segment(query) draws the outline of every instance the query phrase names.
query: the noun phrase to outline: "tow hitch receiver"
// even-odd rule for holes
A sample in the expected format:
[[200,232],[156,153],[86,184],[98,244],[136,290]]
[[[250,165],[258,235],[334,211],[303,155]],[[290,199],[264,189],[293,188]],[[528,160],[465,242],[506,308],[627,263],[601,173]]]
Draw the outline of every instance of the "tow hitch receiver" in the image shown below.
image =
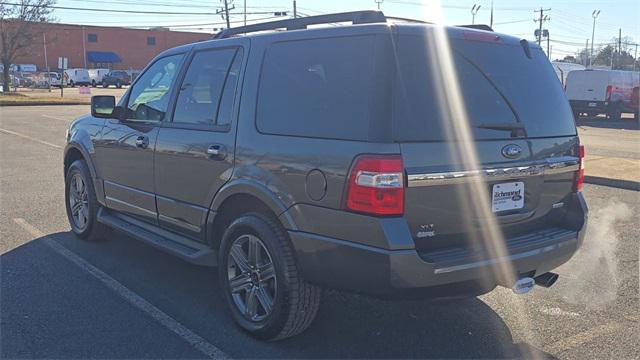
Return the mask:
[[512,287],[512,291],[516,294],[525,294],[532,290],[535,284],[535,280],[533,278],[529,277],[522,277],[524,278],[519,278]]

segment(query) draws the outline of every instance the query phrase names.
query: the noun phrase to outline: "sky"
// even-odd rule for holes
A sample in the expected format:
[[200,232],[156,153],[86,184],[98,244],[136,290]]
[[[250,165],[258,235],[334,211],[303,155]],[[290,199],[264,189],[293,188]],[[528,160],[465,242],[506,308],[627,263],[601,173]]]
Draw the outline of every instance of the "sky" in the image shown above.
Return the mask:
[[[611,42],[613,38],[618,36],[618,30],[622,28],[622,37],[628,36],[634,44],[640,42],[640,0],[520,0],[494,0],[494,31],[534,40],[533,32],[539,26],[534,20],[540,13],[533,10],[543,8],[550,19],[543,23],[543,29],[549,30],[552,59],[562,58],[566,55],[575,55],[579,49],[584,48],[586,39],[591,39],[593,21],[592,14],[594,10],[601,10],[596,20],[595,37],[595,48]],[[58,22],[91,25],[141,27],[166,26],[183,31],[213,32],[214,28],[224,27],[224,21],[215,11],[222,7],[223,0],[58,0],[56,6],[66,7],[174,13],[178,12],[191,14],[143,14],[55,9],[54,16]],[[372,9],[378,8],[376,1],[382,1],[380,6],[385,15],[412,18],[451,25],[468,24],[472,22],[471,8],[475,5],[480,6],[475,17],[475,23],[489,24],[492,0],[297,0],[298,15],[314,15],[337,12]],[[232,27],[242,25],[244,19],[243,10],[246,3],[249,22],[273,20],[275,11],[288,11],[288,16],[292,16],[293,0],[228,0],[235,9],[231,10]],[[430,11],[431,7],[440,4],[442,12]],[[441,13],[443,18],[438,18],[437,13]],[[631,52],[636,50],[632,45]]]

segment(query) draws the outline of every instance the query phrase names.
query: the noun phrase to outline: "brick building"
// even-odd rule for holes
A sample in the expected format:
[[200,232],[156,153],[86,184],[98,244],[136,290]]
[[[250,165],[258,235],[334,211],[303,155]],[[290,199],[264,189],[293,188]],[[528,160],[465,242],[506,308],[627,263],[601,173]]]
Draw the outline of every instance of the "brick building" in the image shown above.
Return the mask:
[[17,59],[16,64],[36,64],[39,69],[45,69],[44,45],[46,40],[47,57],[49,68],[53,70],[57,68],[58,57],[68,57],[68,68],[83,68],[142,69],[157,54],[166,49],[181,45],[209,39],[212,34],[172,31],[162,28],[148,30],[117,27],[87,26],[64,24],[48,24],[41,40],[30,48],[26,55]]

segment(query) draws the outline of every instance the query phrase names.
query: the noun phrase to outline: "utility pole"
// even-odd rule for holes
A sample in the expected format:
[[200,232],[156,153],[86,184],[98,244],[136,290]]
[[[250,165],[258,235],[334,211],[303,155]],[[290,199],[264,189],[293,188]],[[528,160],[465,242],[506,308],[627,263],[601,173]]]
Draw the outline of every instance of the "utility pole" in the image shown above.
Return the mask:
[[588,52],[589,50],[589,39],[586,39],[586,44],[584,53],[585,55],[585,67],[589,67],[590,64]]
[[481,5],[474,4],[472,8],[471,7],[472,20],[472,24],[475,24],[475,17],[481,7]]
[[86,70],[87,66],[87,59],[86,48],[86,44],[85,46],[86,41],[85,26],[82,26],[82,43],[83,51],[84,67]]
[[374,0],[377,5],[377,9],[380,10],[381,8],[381,4],[382,4],[384,0]]
[[552,10],[550,8],[546,9],[540,8],[540,10],[534,10],[534,12],[539,12],[540,14],[538,19],[534,19],[534,21],[539,22],[539,26],[537,39],[538,45],[541,45],[543,31],[542,30],[542,26],[543,22],[548,21],[550,20],[549,15],[545,16],[543,12]]
[[494,7],[493,0],[492,0],[491,5],[490,22],[490,28],[492,28],[493,30],[494,14]]
[[[231,28],[230,22],[229,11],[235,9],[235,7],[233,4],[233,0],[221,0],[223,3],[223,8],[216,10],[216,14],[220,14],[226,21],[227,28]],[[245,9],[245,22],[246,20],[246,7]]]
[[49,68],[48,63],[47,52],[46,33],[47,32],[43,32],[43,38],[44,54],[45,66],[47,73],[48,87],[48,91],[51,92],[51,77]]
[[297,1],[295,0],[293,0],[293,15],[294,19],[297,18]]
[[229,13],[228,1],[226,0],[222,0],[224,1],[224,5],[225,9],[224,8],[226,20],[227,26],[227,28],[230,28],[230,24]]
[[618,58],[617,64],[617,68],[620,69],[621,69],[622,50],[621,45],[621,28],[619,28],[619,32],[618,47],[618,55],[617,60]]
[[638,45],[636,42],[635,47],[634,63],[634,67],[633,68],[635,72],[636,67],[636,63],[638,63],[637,53],[638,49]]
[[594,43],[595,27],[596,19],[598,16],[600,12],[600,10],[594,10],[592,14],[593,20],[592,34],[591,43],[591,47],[589,59],[590,59],[589,63],[591,64],[593,57]]
[[550,45],[550,37],[548,33],[547,34],[547,51],[548,59],[551,60]]
[[243,5],[244,22],[244,26],[248,25],[247,24],[247,13],[246,0],[244,0]]

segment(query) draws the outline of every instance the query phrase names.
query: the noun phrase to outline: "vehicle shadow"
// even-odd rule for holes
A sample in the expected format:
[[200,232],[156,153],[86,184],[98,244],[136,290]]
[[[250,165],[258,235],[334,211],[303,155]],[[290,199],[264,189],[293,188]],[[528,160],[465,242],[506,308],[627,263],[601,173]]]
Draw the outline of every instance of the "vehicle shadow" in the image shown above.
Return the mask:
[[640,124],[637,120],[631,119],[623,119],[615,121],[613,120],[609,120],[603,117],[589,117],[587,118],[580,118],[576,120],[576,125],[579,127],[583,126],[587,127],[600,128],[612,129],[625,130],[640,130]]
[[[47,236],[125,286],[233,358],[479,358],[529,357],[542,358],[554,357],[524,343],[515,343],[509,327],[493,309],[477,298],[453,301],[388,301],[334,291],[325,291],[322,304],[316,320],[308,330],[296,337],[279,342],[261,342],[250,337],[236,327],[227,313],[215,276],[215,268],[193,266],[123,235],[113,234],[107,241],[93,242],[80,241],[69,233],[55,233]],[[29,246],[44,240],[38,238],[29,244],[11,251],[13,257],[29,258],[36,247]],[[127,324],[118,313],[113,313],[113,322]],[[53,272],[47,276],[66,277],[65,273]],[[83,329],[67,329],[65,336],[73,336],[73,332]],[[118,357],[121,353],[107,353],[106,357]],[[58,256],[56,261],[69,262],[64,257]],[[118,330],[126,333],[131,324]],[[71,271],[81,272],[79,267],[73,266]],[[158,331],[167,331],[157,323]],[[25,291],[39,291],[26,286]],[[99,282],[95,277],[86,281]],[[94,315],[87,313],[88,319]]]

